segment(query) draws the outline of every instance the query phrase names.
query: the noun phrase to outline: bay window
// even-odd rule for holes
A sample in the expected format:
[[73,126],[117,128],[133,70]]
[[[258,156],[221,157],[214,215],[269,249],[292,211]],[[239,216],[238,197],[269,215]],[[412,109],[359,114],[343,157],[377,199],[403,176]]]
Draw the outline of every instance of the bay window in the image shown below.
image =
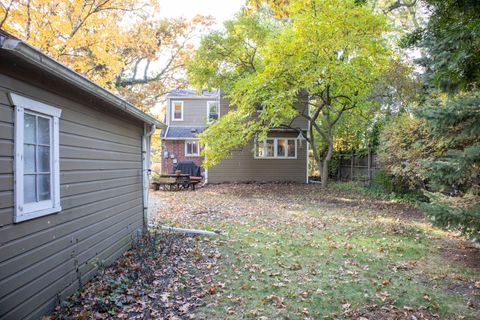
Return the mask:
[[297,147],[296,139],[292,138],[268,138],[261,141],[256,141],[255,148],[255,158],[260,159],[296,159]]
[[59,153],[59,118],[62,110],[16,94],[9,94],[15,107],[15,223],[60,211]]

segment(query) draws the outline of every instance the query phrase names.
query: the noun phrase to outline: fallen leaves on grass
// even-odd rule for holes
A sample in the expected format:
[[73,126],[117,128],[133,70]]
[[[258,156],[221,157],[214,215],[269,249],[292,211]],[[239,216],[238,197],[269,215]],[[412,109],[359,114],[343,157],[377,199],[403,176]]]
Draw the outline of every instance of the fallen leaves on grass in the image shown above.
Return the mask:
[[[194,309],[201,305],[208,281],[216,271],[215,263],[219,255],[213,246],[202,246],[197,237],[177,234],[160,233],[144,239],[135,245],[111,266],[104,269],[100,266],[100,274],[86,284],[81,291],[60,304],[49,318],[54,319],[112,319],[180,319],[190,318]],[[216,294],[216,286],[210,286],[206,291],[211,294]]]

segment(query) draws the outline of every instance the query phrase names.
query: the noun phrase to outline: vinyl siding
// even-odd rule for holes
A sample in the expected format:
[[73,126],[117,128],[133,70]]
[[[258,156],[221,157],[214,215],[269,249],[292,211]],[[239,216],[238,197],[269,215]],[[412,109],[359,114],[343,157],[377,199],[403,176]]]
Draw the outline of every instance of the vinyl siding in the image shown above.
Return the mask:
[[[207,117],[207,101],[217,101],[217,98],[207,99],[204,98],[198,99],[174,98],[168,99],[167,117],[169,125],[174,126],[205,126]],[[183,121],[177,121],[179,120],[172,121],[172,110],[174,101],[183,101]],[[220,110],[220,113],[223,114],[223,110]]]
[[[254,147],[253,141],[240,149],[233,151],[231,158],[223,159],[220,164],[213,167],[208,170],[208,183],[239,182],[249,182],[253,181],[260,182],[293,182],[306,183],[307,168],[306,149],[307,144],[304,140],[301,145],[297,143],[297,159],[255,159],[253,151]],[[270,134],[273,137],[296,137],[296,133],[279,132]]]
[[[143,126],[141,122],[119,116],[93,102],[67,98],[5,75],[0,74],[0,318],[10,319],[37,318],[50,311],[58,300],[57,295],[62,299],[76,291],[80,281],[84,283],[94,275],[96,268],[92,262],[104,260],[107,264],[111,262],[129,247],[132,238],[141,230],[143,221],[141,141]],[[60,178],[61,212],[14,224],[13,219],[13,109],[8,100],[7,92],[14,92],[63,109],[60,121]]]

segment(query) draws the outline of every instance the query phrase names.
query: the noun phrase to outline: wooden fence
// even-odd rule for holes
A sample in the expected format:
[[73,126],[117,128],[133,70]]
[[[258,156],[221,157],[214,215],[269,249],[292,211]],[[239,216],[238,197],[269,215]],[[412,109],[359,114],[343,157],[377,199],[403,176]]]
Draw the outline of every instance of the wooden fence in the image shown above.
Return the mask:
[[357,155],[353,154],[349,155],[344,155],[340,156],[338,169],[337,174],[337,180],[342,181],[360,181],[369,186],[376,171],[377,172],[380,168],[377,154],[368,153],[367,155]]

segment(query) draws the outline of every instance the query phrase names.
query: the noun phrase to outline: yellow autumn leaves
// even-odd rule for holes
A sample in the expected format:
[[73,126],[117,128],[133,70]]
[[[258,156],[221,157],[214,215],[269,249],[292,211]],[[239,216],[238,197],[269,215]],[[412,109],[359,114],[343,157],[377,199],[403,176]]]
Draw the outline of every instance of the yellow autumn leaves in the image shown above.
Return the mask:
[[[141,106],[152,106],[161,94],[178,85],[178,66],[182,66],[191,55],[187,52],[189,36],[196,31],[197,26],[208,26],[211,22],[211,18],[199,16],[189,22],[183,19],[160,19],[159,14],[159,0],[59,0],[55,1],[43,0],[0,0],[0,28],[25,41],[104,87],[111,90],[115,90]],[[140,75],[144,81],[133,84],[150,85],[150,90],[131,89],[132,84],[123,82],[126,78],[133,79]],[[162,64],[155,69],[149,68],[150,63],[162,59]]]

